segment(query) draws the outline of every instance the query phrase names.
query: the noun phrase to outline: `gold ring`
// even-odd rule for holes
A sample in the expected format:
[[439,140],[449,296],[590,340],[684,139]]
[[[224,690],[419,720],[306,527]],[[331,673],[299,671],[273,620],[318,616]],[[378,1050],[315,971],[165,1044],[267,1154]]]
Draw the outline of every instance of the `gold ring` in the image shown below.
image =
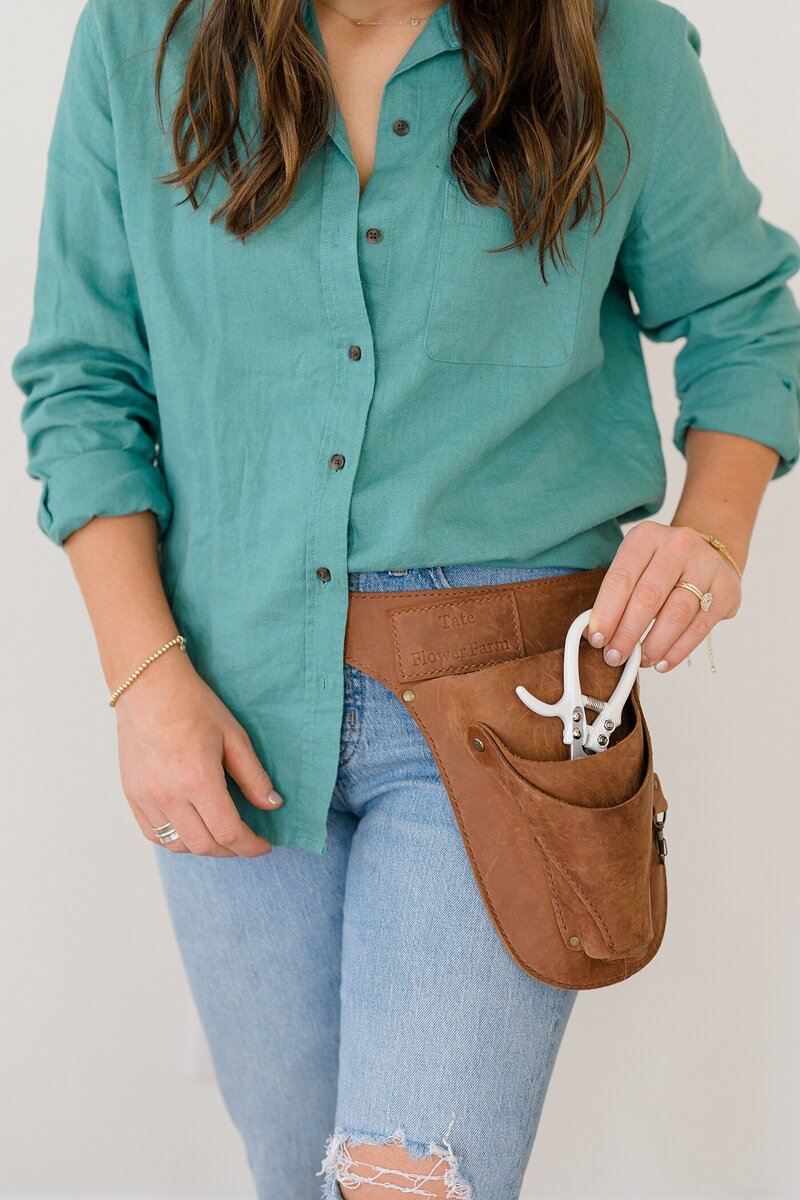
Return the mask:
[[702,592],[701,589],[694,584],[687,581],[680,581],[674,586],[684,588],[692,592],[698,599],[702,610],[707,612],[710,607],[713,599],[712,593],[708,592]]

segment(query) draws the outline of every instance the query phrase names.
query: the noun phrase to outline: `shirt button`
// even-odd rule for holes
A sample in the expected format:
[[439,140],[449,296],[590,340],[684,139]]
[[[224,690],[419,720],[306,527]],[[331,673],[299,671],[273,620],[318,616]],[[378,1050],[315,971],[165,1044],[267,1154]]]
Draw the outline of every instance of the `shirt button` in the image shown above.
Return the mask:
[[351,345],[348,350],[348,355],[350,359],[356,361],[361,358],[361,348],[357,345]]
[[332,469],[337,471],[343,468],[345,464],[345,457],[340,453],[334,453],[329,460],[329,464]]
[[394,122],[392,127],[395,133],[400,136],[406,135],[409,131],[410,126],[409,126],[408,122],[402,119],[399,119]]
[[324,583],[330,581],[331,577],[331,571],[326,567],[319,567],[316,571],[317,577]]
[[366,230],[366,239],[370,242],[376,243],[380,241],[382,235],[380,229],[373,227]]

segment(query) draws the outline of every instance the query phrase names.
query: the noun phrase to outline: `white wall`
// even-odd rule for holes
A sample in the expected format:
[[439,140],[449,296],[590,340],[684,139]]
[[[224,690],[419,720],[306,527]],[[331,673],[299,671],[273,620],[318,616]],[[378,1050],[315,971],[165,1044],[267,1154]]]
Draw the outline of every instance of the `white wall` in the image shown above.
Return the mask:
[[[90,628],[66,559],[34,526],[37,485],[26,479],[17,394],[6,366],[26,337],[47,140],[68,45],[81,0],[2,0],[12,33],[0,40],[0,103],[5,169],[0,201],[2,290],[0,332],[0,517],[5,571],[2,592],[2,763],[5,800],[0,848],[0,1195],[69,1197],[252,1196],[243,1154],[210,1076],[150,852],[130,814],[118,781],[114,728]],[[712,1199],[756,1196],[777,1200],[800,1195],[796,1128],[800,1111],[800,939],[797,907],[798,792],[794,759],[797,737],[798,471],[768,488],[746,574],[743,607],[713,637],[719,671],[711,675],[702,648],[688,665],[663,678],[644,672],[643,686],[668,801],[670,916],[665,944],[647,970],[621,985],[580,996],[558,1060],[524,1196]],[[798,232],[800,116],[796,97],[800,15],[796,1],[682,0],[704,38],[703,61],[744,167],[762,188],[766,217]],[[676,347],[647,346],[648,359],[671,477],[667,521],[682,482],[683,462],[668,442],[675,405],[671,370]]]

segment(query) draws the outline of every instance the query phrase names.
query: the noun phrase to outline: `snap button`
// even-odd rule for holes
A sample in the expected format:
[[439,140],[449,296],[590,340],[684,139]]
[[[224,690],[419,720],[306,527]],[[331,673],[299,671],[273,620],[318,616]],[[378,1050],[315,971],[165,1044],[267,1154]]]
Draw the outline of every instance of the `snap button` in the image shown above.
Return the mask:
[[569,938],[569,945],[576,948],[581,946],[581,939],[578,935],[574,935]]
[[485,745],[483,741],[478,737],[474,737],[472,740],[472,744],[475,750],[481,752],[485,751]]
[[416,697],[416,693],[412,689],[408,689],[403,691],[402,696],[403,700],[407,702],[412,702]]

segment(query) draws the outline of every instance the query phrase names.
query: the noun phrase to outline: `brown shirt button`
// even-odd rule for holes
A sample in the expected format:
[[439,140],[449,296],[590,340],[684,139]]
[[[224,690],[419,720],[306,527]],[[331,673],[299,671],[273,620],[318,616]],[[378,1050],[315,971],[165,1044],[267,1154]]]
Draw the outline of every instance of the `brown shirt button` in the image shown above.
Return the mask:
[[409,126],[408,122],[402,119],[399,119],[394,122],[392,127],[395,133],[400,136],[406,135],[409,131],[410,126]]
[[357,345],[351,345],[348,350],[348,355],[350,359],[356,361],[361,358],[361,348]]
[[329,460],[329,464],[332,469],[337,471],[342,469],[345,464],[345,457],[340,453],[334,453]]
[[317,577],[324,583],[330,581],[331,577],[331,571],[326,567],[319,567],[316,571]]
[[382,235],[380,229],[371,226],[366,232],[366,238],[369,242],[376,243],[380,241]]

